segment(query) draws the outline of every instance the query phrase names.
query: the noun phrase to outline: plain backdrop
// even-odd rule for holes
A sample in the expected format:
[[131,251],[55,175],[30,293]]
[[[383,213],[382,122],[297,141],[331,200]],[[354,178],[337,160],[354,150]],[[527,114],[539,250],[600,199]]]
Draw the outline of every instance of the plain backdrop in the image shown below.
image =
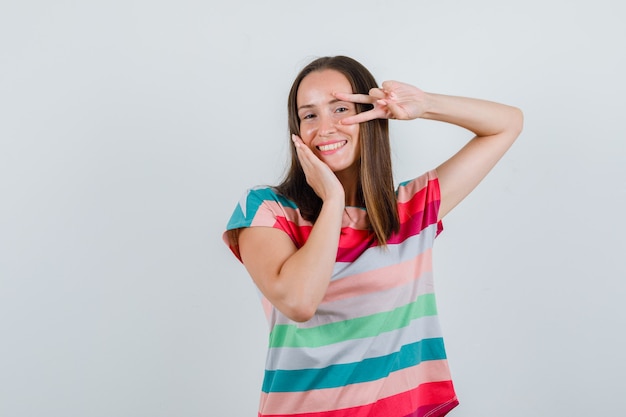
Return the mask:
[[[288,146],[285,99],[293,78],[304,65],[317,56],[343,54],[359,59],[381,82],[392,78],[417,85],[426,91],[483,98],[518,106],[525,112],[525,129],[518,141],[483,183],[444,220],[445,230],[436,242],[435,269],[439,307],[451,369],[461,404],[451,416],[559,416],[620,415],[623,411],[626,340],[626,250],[625,40],[624,12],[620,1],[375,1],[147,1],[9,1],[0,3],[0,415],[4,417],[135,417],[256,416],[268,331],[253,282],[221,241],[222,231],[241,194],[252,185],[278,183],[285,169]],[[443,161],[471,138],[468,132],[453,126],[420,120],[391,123],[396,181],[411,179]]]

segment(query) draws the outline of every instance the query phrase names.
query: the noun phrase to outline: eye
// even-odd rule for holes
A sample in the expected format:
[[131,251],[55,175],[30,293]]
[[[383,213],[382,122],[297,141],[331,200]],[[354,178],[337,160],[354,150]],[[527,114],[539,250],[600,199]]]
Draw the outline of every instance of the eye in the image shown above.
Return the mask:
[[308,113],[304,114],[301,118],[301,120],[305,120],[312,119],[315,117],[315,114],[311,113]]
[[349,113],[354,113],[356,112],[355,107],[352,103],[337,103],[337,107],[335,107],[334,111],[336,114]]

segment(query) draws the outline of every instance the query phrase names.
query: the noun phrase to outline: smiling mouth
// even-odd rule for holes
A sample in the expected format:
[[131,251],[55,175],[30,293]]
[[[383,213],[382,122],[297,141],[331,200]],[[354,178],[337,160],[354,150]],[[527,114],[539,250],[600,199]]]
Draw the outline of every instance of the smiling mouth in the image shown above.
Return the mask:
[[340,141],[342,142],[337,142],[330,144],[317,146],[317,149],[323,152],[328,151],[330,151],[338,149],[344,146],[347,142],[348,141]]

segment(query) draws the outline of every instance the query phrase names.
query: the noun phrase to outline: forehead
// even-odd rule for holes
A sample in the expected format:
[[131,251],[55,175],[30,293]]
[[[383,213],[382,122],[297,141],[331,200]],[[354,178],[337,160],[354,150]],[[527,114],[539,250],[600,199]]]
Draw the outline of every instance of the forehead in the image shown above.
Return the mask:
[[339,92],[352,93],[352,87],[347,77],[338,71],[330,69],[319,71],[315,71],[309,74],[301,81],[297,94],[297,100],[298,106],[311,102],[318,101],[324,98],[333,97],[332,92]]

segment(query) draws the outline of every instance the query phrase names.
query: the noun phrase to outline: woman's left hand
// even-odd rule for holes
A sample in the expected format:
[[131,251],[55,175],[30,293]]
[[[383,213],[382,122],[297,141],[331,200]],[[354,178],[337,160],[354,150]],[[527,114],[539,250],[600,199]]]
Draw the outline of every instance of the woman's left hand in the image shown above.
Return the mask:
[[366,94],[334,93],[334,96],[340,100],[365,104],[373,104],[373,109],[340,120],[342,124],[354,124],[382,118],[387,119],[410,120],[421,117],[427,111],[427,94],[417,87],[397,81],[384,81],[381,88],[373,88]]

